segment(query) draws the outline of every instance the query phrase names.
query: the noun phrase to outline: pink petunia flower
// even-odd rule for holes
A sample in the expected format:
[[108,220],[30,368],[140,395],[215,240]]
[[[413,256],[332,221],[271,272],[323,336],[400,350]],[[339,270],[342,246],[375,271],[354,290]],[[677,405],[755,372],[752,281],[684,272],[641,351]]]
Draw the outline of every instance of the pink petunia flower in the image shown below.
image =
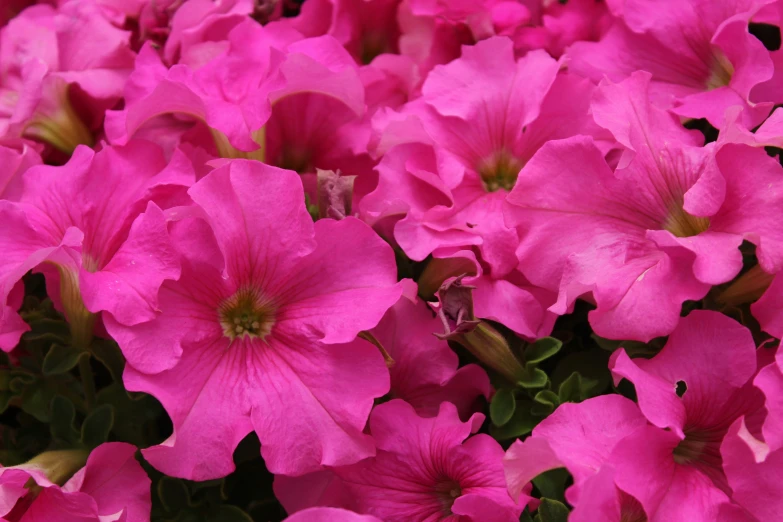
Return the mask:
[[179,155],[167,165],[159,148],[150,143],[138,141],[124,147],[106,148],[97,153],[84,146],[78,147],[70,161],[62,167],[36,166],[25,172],[23,194],[18,202],[0,200],[0,248],[4,253],[0,261],[0,302],[3,306],[0,318],[1,348],[7,351],[15,347],[21,334],[29,329],[17,313],[22,297],[21,277],[30,270],[42,272],[46,275],[48,294],[63,311],[70,324],[73,343],[86,348],[95,330],[96,314],[106,312],[123,324],[134,324],[152,319],[157,308],[157,291],[163,280],[178,278],[179,269],[175,255],[168,245],[165,219],[161,209],[184,201],[185,190],[193,181],[192,170],[186,159]]
[[675,515],[698,522],[714,521],[732,500],[733,485],[728,484],[720,447],[739,418],[755,428],[763,412],[763,397],[752,385],[757,372],[756,349],[750,331],[729,318],[716,312],[694,311],[682,321],[660,353],[651,359],[629,359],[623,348],[613,354],[610,365],[617,381],[624,376],[635,385],[639,409],[630,401],[617,395],[594,398],[577,405],[563,405],[535,429],[532,437],[513,446],[506,458],[506,471],[512,495],[528,480],[545,470],[565,466],[574,475],[574,485],[567,493],[568,501],[575,505],[574,520],[587,521],[600,512],[610,521],[632,520],[667,521]]
[[[26,464],[6,468],[0,467],[0,519],[9,522],[37,522],[41,521],[92,522],[120,521],[125,522],[149,522],[151,508],[150,479],[135,458],[136,447],[123,443],[106,443],[94,449],[88,456],[76,455],[79,450],[43,453]],[[76,471],[72,477],[59,475],[65,470]],[[71,468],[76,466],[82,467],[78,471]]]
[[634,403],[621,395],[612,394],[592,398],[578,404],[565,403],[535,427],[530,437],[523,441],[516,441],[509,449],[504,458],[505,472],[510,494],[514,498],[521,494],[536,476],[548,470],[563,467],[571,473],[574,483],[566,492],[567,501],[575,507],[569,518],[577,522],[589,522],[601,514],[600,520],[607,522],[618,522],[644,520],[630,515],[645,515],[637,500],[617,488],[614,481],[615,470],[608,462],[617,443],[637,430],[647,425],[647,421]]
[[715,2],[696,0],[653,2],[646,0],[628,0],[623,2],[616,23],[599,42],[580,42],[573,45],[567,53],[569,70],[599,82],[604,76],[617,83],[640,69],[653,75],[650,90],[651,101],[660,107],[689,118],[707,118],[716,128],[721,126],[726,109],[735,105],[746,107],[743,117],[748,128],[754,127],[764,119],[778,99],[752,99],[750,90],[772,78],[774,69],[770,53],[758,39],[748,32],[750,18],[769,0],[734,0]]
[[71,2],[57,10],[47,5],[38,5],[27,9],[0,31],[0,137],[25,137],[43,142],[66,154],[70,154],[78,144],[93,144],[92,131],[102,123],[104,111],[114,105],[121,97],[124,84],[133,66],[134,54],[130,48],[130,33],[117,28],[101,15],[96,7],[85,3]]
[[327,507],[315,507],[297,513],[287,518],[285,522],[383,522],[375,517],[367,515],[360,515],[343,509]]
[[598,308],[590,313],[590,323],[600,336],[617,339],[647,340],[670,333],[678,323],[682,302],[702,299],[713,285],[730,281],[743,266],[739,246],[744,239],[756,244],[760,265],[771,274],[783,267],[783,235],[772,219],[783,198],[783,181],[780,164],[758,148],[736,144],[700,146],[701,138],[682,128],[675,118],[647,103],[648,73],[639,73],[619,84],[603,83],[592,102],[594,119],[609,130],[626,149],[614,173],[590,138],[582,137],[548,142],[525,167],[508,199],[507,222],[519,226],[523,236],[519,254],[523,273],[534,284],[560,292],[558,301],[550,310],[562,314],[578,296],[590,292]]
[[159,399],[173,420],[174,432],[164,443],[142,451],[148,462],[167,474],[201,481],[227,475],[234,469],[232,452],[245,435],[254,430],[262,443],[261,453],[270,472],[295,475],[315,471],[323,465],[335,466],[353,463],[374,454],[373,439],[362,432],[374,400],[389,390],[388,372],[381,354],[372,344],[355,338],[359,332],[373,328],[400,296],[393,251],[367,226],[351,216],[339,221],[323,218],[314,224],[305,207],[302,185],[296,174],[249,160],[234,160],[217,169],[196,183],[189,192],[196,206],[171,211],[182,219],[171,224],[171,236],[182,265],[182,276],[161,286],[158,313],[153,320],[128,327],[110,318],[105,325],[128,359],[123,381],[129,390],[144,391]]
[[405,400],[414,407],[418,415],[426,417],[437,416],[441,402],[450,402],[456,405],[461,417],[468,418],[476,411],[476,403],[481,395],[487,400],[492,390],[487,375],[481,367],[471,364],[458,368],[458,358],[445,341],[437,339],[434,334],[443,332],[443,325],[425,303],[417,299],[414,284],[410,296],[404,295],[386,314],[379,324],[371,332],[394,360],[394,364],[390,367],[391,397]]
[[[466,422],[460,421],[455,405],[443,402],[436,417],[424,418],[417,415],[413,407],[400,399],[376,406],[370,418],[370,430],[378,448],[376,456],[353,465],[334,469],[325,474],[295,479],[276,477],[275,492],[289,510],[307,507],[294,493],[305,490],[310,501],[325,501],[333,505],[336,498],[348,509],[375,516],[387,522],[427,522],[446,521],[517,522],[529,496],[520,502],[512,501],[506,488],[502,467],[503,450],[495,440],[484,434],[469,436],[478,430],[485,417],[477,412]],[[319,490],[330,493],[319,498],[312,493]]]
[[640,410],[651,424],[626,437],[614,448],[612,460],[617,486],[638,500],[652,521],[667,520],[675,513],[689,520],[705,522],[715,520],[715,514],[733,494],[723,468],[720,446],[731,425],[742,416],[755,431],[763,411],[763,397],[752,384],[758,368],[756,349],[750,332],[730,318],[716,312],[695,311],[681,321],[681,325],[673,332],[663,350],[650,360],[630,359],[623,349],[615,351],[609,363],[616,380],[626,378],[635,385]]

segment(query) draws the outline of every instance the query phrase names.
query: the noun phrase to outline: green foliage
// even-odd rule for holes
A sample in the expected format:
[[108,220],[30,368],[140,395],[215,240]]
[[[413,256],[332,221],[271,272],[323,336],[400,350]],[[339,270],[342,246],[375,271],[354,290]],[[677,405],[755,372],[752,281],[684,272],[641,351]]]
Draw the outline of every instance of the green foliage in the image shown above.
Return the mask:
[[538,522],[567,522],[569,510],[563,503],[547,498],[542,498],[538,508],[535,520]]

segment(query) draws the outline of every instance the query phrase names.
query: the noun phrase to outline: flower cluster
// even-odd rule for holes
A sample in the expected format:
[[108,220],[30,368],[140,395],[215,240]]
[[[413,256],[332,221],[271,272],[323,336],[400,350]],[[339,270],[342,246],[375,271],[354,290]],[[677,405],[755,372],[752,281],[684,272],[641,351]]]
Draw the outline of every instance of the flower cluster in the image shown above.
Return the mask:
[[9,0],[0,7],[0,446],[0,521],[160,522],[177,520],[329,522],[594,522],[765,522],[783,518],[783,254],[783,105],[782,0]]

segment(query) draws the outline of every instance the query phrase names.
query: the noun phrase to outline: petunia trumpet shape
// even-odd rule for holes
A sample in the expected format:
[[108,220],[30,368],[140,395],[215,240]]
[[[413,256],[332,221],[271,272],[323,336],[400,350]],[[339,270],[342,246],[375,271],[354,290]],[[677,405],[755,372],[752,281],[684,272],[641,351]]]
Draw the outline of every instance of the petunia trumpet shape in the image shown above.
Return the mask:
[[314,224],[305,207],[303,187],[297,174],[250,160],[233,160],[205,176],[188,191],[196,206],[172,210],[172,216],[183,218],[171,224],[171,237],[182,266],[181,277],[160,287],[158,312],[153,320],[128,327],[112,320],[105,321],[107,330],[119,344],[128,362],[123,379],[128,390],[149,392],[161,402],[173,421],[174,433],[161,444],[142,451],[148,462],[167,474],[199,481],[226,476],[234,469],[232,453],[242,438],[254,430],[261,442],[261,453],[270,472],[294,475],[315,471],[324,466],[346,465],[375,454],[372,438],[362,432],[374,400],[389,390],[388,370],[378,349],[356,335],[375,326],[400,296],[393,250],[366,225],[351,216],[338,221],[323,218]]
[[[756,348],[749,330],[727,317],[712,311],[694,311],[682,321],[660,353],[651,359],[630,359],[623,349],[615,351],[609,363],[617,381],[625,377],[635,385],[639,405],[616,395],[597,397],[576,405],[566,404],[536,427],[531,438],[513,445],[506,457],[506,472],[512,495],[540,472],[564,466],[574,475],[574,485],[567,491],[567,498],[575,507],[573,519],[586,522],[600,512],[608,521],[643,520],[662,522],[677,516],[699,522],[716,521],[722,510],[734,509],[731,489],[720,447],[732,434],[736,421],[744,418],[753,431],[757,430],[764,408],[763,396],[752,384],[757,373]],[[762,366],[765,354],[758,354]]]
[[607,76],[611,81],[619,81],[642,69],[652,74],[650,90],[651,101],[660,107],[689,118],[707,118],[715,127],[721,127],[726,109],[736,105],[745,107],[743,118],[748,129],[763,121],[778,99],[753,99],[752,88],[773,78],[774,66],[770,53],[759,40],[748,31],[749,21],[762,5],[772,3],[767,0],[729,0],[718,2],[705,2],[701,0],[667,0],[660,2],[645,0],[629,0],[622,3],[617,21],[599,42],[577,42],[567,52],[569,70],[597,81]]
[[560,292],[558,301],[550,310],[561,314],[578,296],[590,292],[598,308],[590,313],[591,326],[603,337],[646,341],[671,332],[678,323],[682,302],[702,299],[713,285],[729,281],[743,268],[739,246],[744,239],[756,244],[760,264],[768,273],[776,273],[783,264],[783,235],[773,219],[783,200],[783,170],[759,148],[736,144],[699,146],[702,139],[683,129],[675,118],[647,103],[648,73],[638,73],[619,84],[603,83],[593,99],[593,113],[598,123],[608,129],[626,149],[614,173],[591,138],[578,137],[548,142],[525,167],[508,199],[507,222],[518,226],[523,239],[519,251],[522,272],[534,284]]
[[214,155],[227,158],[251,158],[303,173],[314,173],[315,168],[336,169],[342,165],[329,163],[332,156],[352,146],[350,140],[340,134],[341,126],[362,116],[365,110],[364,91],[356,64],[336,40],[328,36],[305,39],[298,33],[275,31],[248,19],[231,29],[221,52],[205,63],[196,65],[177,64],[167,69],[151,50],[143,51],[126,89],[126,108],[107,115],[107,134],[113,143],[124,143],[147,125],[157,124],[160,117],[174,115],[181,127],[183,120],[191,122],[193,142],[209,148]]
[[647,425],[647,421],[634,403],[625,397],[613,394],[592,398],[578,404],[565,403],[535,427],[530,437],[523,441],[515,441],[504,456],[504,467],[510,494],[514,498],[523,493],[525,489],[536,476],[548,470],[563,467],[571,473],[574,483],[566,492],[566,498],[574,507],[571,517],[576,522],[587,522],[594,519],[600,512],[602,521],[609,522],[637,521],[633,514],[644,514],[637,501],[617,488],[614,482],[614,468],[607,463],[616,444],[625,437]]
[[460,421],[455,405],[443,402],[436,417],[426,418],[418,416],[412,406],[401,400],[396,399],[376,407],[370,418],[370,430],[378,448],[376,456],[353,465],[333,469],[329,474],[295,479],[277,477],[275,485],[276,494],[288,508],[303,509],[302,496],[310,497],[317,488],[328,488],[329,494],[318,500],[333,504],[336,498],[348,509],[377,517],[385,522],[429,522],[458,520],[489,522],[517,522],[529,496],[520,502],[512,501],[506,488],[502,466],[503,450],[495,440],[484,434],[469,436],[478,430],[485,417],[477,412],[466,422]]
[[80,450],[57,451],[44,453],[25,464],[6,468],[0,467],[0,520],[12,522],[62,521],[67,522],[104,522],[109,520],[127,522],[149,522],[151,508],[150,479],[135,458],[136,448],[126,443],[105,443],[92,451],[89,455],[79,456]]
[[123,324],[134,324],[152,319],[157,308],[157,291],[163,280],[178,278],[179,268],[175,254],[168,245],[165,217],[161,208],[184,202],[185,190],[193,181],[192,167],[181,154],[167,164],[160,149],[151,143],[138,141],[123,147],[108,147],[97,153],[84,146],[78,147],[69,162],[62,167],[34,166],[25,173],[23,194],[18,202],[0,200],[0,248],[4,253],[0,261],[0,348],[9,351],[15,346],[23,332],[29,329],[17,313],[22,297],[22,277],[30,270],[43,272],[46,277],[48,294],[63,311],[70,324],[73,344],[86,349],[95,330],[96,314],[106,312]]
[[29,8],[13,19],[0,33],[0,137],[24,137],[43,142],[66,154],[70,154],[78,144],[93,145],[92,131],[102,123],[104,111],[110,108],[121,98],[124,84],[133,67],[134,55],[130,48],[130,33],[119,29],[102,16],[97,7],[81,2],[69,2],[57,10],[47,5],[38,5]]

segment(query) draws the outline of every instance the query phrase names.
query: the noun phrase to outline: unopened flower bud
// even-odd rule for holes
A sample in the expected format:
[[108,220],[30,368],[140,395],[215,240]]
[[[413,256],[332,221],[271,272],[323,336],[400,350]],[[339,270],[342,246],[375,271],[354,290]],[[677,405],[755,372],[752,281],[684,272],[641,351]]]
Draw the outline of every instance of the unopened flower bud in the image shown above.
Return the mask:
[[461,284],[464,275],[445,283],[438,292],[440,303],[438,314],[445,327],[445,334],[435,334],[439,339],[455,341],[464,347],[484,364],[500,374],[511,382],[517,382],[526,375],[525,369],[512,351],[505,337],[486,321],[478,320],[474,315],[472,297],[472,291],[474,287]]

